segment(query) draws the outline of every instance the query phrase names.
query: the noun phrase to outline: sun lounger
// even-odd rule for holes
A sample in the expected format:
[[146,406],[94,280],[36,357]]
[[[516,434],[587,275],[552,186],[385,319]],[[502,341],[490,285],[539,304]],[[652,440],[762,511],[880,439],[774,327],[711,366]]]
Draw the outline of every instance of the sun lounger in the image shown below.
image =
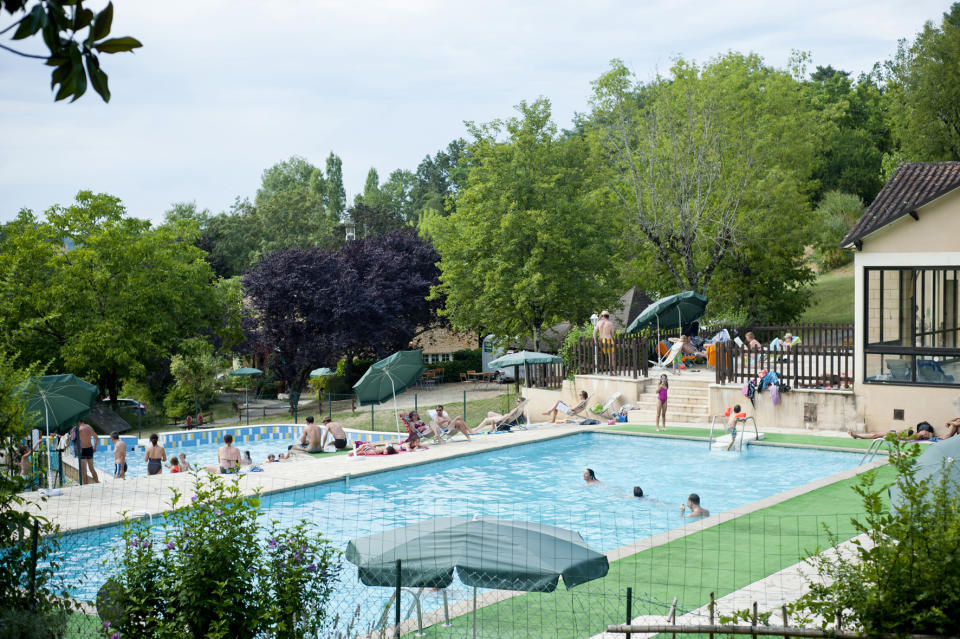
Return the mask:
[[623,398],[620,392],[612,394],[604,405],[603,404],[602,411],[598,412],[591,410],[595,414],[612,420],[614,412],[613,410],[617,403]]
[[523,430],[529,428],[527,419],[524,412],[529,399],[523,398],[521,402],[513,409],[501,417],[499,421],[494,422],[489,433],[494,434],[498,432],[508,432],[513,428],[517,428]]
[[[664,354],[655,362],[651,360],[652,368],[664,369],[672,365],[675,359],[683,355],[681,355],[683,345],[682,341],[678,341],[673,343],[669,350]],[[658,353],[662,353],[662,349],[658,349]]]

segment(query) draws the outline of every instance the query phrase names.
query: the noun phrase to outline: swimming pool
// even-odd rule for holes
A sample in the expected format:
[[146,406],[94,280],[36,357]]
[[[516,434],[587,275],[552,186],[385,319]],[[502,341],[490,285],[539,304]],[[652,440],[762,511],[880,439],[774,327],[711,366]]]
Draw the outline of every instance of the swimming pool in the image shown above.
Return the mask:
[[[218,463],[217,452],[223,441],[223,436],[229,433],[234,437],[234,444],[243,452],[250,451],[252,460],[258,464],[264,462],[270,453],[277,454],[285,452],[290,445],[298,442],[305,425],[272,425],[268,426],[234,427],[206,429],[187,432],[167,433],[160,435],[160,443],[165,449],[168,460],[175,455],[183,454],[192,466],[200,468]],[[146,476],[145,449],[137,446],[136,437],[124,436],[120,438],[128,444],[126,477]],[[93,460],[98,471],[112,475],[114,467],[113,446],[109,438],[102,436]],[[397,433],[363,431],[346,429],[347,440],[380,441],[396,439]],[[167,473],[168,469],[164,467],[162,472]]]
[[[312,521],[341,550],[352,538],[439,516],[487,516],[551,524],[578,531],[596,550],[607,551],[683,525],[678,509],[689,493],[696,492],[714,515],[858,465],[860,454],[749,445],[742,453],[710,451],[703,442],[585,433],[354,478],[348,482],[340,481],[266,495],[262,500],[264,521],[274,519],[289,524],[304,519]],[[92,598],[105,579],[100,563],[109,547],[117,544],[119,526],[68,534],[62,541],[64,574],[88,574],[83,583],[72,582],[74,593],[84,599]],[[346,563],[336,600],[349,608],[349,598],[363,597],[365,611],[378,609],[372,602],[385,603],[390,593],[358,585],[355,567]],[[586,487],[581,477],[585,467],[593,468],[603,484]],[[656,501],[640,501],[630,495],[635,484]]]

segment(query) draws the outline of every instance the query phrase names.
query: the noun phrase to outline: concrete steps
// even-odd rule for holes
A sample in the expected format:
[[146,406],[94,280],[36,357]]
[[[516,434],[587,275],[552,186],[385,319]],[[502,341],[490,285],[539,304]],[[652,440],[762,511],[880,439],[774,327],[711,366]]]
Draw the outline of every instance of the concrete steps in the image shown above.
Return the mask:
[[[710,380],[691,379],[670,375],[667,408],[667,423],[675,422],[694,423],[709,423],[709,390]],[[642,423],[651,424],[655,421],[657,404],[656,379],[648,383],[636,402],[638,409],[630,411],[628,418],[630,423]]]

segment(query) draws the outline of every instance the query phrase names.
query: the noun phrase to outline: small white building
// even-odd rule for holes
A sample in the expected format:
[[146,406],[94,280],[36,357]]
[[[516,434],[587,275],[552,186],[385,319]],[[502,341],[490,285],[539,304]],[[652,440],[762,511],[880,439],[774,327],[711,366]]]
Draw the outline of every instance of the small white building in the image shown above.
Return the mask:
[[842,245],[855,251],[855,393],[857,406],[869,431],[915,427],[919,421],[929,421],[941,435],[945,421],[960,415],[960,219],[960,162],[903,163],[845,238]]

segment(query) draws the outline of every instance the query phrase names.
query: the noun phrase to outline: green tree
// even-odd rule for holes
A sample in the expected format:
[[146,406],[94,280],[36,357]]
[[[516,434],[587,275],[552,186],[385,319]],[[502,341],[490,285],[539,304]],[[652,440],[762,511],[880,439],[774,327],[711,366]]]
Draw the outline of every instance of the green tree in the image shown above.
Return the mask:
[[[133,37],[108,38],[113,23],[113,6],[111,1],[98,14],[83,6],[84,0],[56,2],[48,0],[0,0],[0,8],[13,16],[19,16],[14,22],[0,28],[0,35],[16,27],[11,39],[17,41],[40,35],[50,55],[36,55],[26,53],[0,43],[0,48],[21,57],[44,60],[46,65],[54,68],[51,75],[51,89],[60,86],[54,97],[58,101],[72,96],[74,102],[86,92],[88,81],[106,103],[110,98],[107,74],[101,69],[98,55],[130,51],[143,46]],[[85,30],[87,37],[80,39]]]
[[417,217],[411,195],[415,180],[414,174],[410,171],[398,169],[392,172],[385,183],[381,186],[379,196],[382,203],[381,206],[396,213],[404,222],[416,222]]
[[421,227],[440,253],[440,283],[434,294],[446,296],[444,313],[456,328],[482,328],[505,339],[533,338],[537,346],[545,328],[565,320],[579,322],[617,297],[618,285],[614,263],[615,239],[619,234],[616,217],[605,214],[599,200],[590,195],[591,172],[584,141],[577,139],[561,140],[551,119],[550,103],[544,98],[529,104],[522,102],[517,108],[520,116],[468,127],[474,138],[468,150],[474,160],[465,187],[456,195],[456,211],[445,217],[436,212],[425,212]]
[[337,221],[342,220],[346,210],[346,195],[343,181],[342,160],[337,156],[332,151],[326,160],[326,185],[324,191],[325,198],[324,202],[326,211],[330,218]]
[[954,3],[944,15],[940,26],[928,21],[912,43],[901,39],[896,56],[887,65],[887,85],[890,98],[890,119],[894,139],[906,159],[918,161],[960,160],[960,3]]
[[[622,62],[614,60],[610,71],[595,82],[591,113],[585,125],[604,183],[596,197],[605,198],[627,218],[626,255],[650,254],[651,271],[635,276],[635,283],[647,290],[670,292],[689,289],[710,295],[713,276],[734,251],[746,254],[748,243],[778,241],[782,228],[808,211],[806,192],[814,160],[812,112],[805,106],[801,85],[787,72],[765,66],[759,56],[731,53],[700,66],[680,59],[673,65],[669,78],[659,78],[648,84],[639,84]],[[771,278],[796,266],[794,257],[803,253],[800,241],[772,268]]]
[[213,291],[213,274],[201,250],[195,247],[195,229],[189,225],[163,225],[153,230],[149,222],[128,217],[118,197],[81,190],[72,206],[52,206],[42,220],[25,210],[6,227],[0,252],[0,289],[4,293],[0,308],[0,324],[9,348],[19,351],[21,362],[48,361],[51,369],[68,370],[94,381],[115,399],[123,379],[143,377],[147,364],[168,357],[173,347],[185,338],[213,329],[212,318],[223,318]]
[[175,381],[164,402],[166,414],[179,416],[192,412],[196,414],[209,405],[215,396],[215,384],[219,366],[212,344],[200,338],[189,338],[180,345],[178,353],[171,358],[170,371]]
[[863,213],[864,209],[863,201],[856,195],[835,191],[826,192],[815,212],[816,233],[814,246],[816,250],[815,257],[823,270],[831,270],[852,261],[852,253],[848,250],[840,247],[840,243]]

